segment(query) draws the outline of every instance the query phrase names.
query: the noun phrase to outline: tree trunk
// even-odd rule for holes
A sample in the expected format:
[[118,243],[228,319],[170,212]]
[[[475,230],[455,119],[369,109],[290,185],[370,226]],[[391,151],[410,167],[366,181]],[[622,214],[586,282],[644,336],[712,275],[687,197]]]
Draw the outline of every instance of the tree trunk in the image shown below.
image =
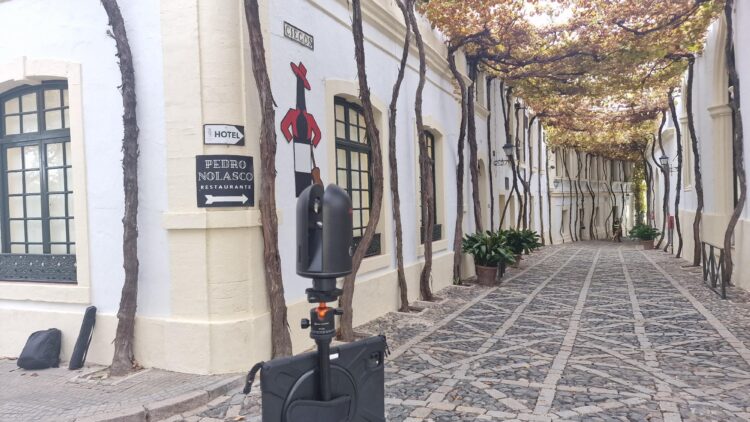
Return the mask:
[[[537,175],[538,198],[540,228],[540,237],[542,245],[546,245],[545,238],[545,230],[544,221],[543,206],[541,182],[541,178],[542,174],[541,170],[542,158],[542,129],[541,120],[537,123],[538,133],[538,147],[537,156],[539,171]],[[548,171],[548,169],[545,169],[545,175]]]
[[624,211],[626,203],[625,190],[625,185],[628,181],[625,172],[625,163],[622,161],[620,161],[620,165],[622,177],[621,190],[621,201],[622,205],[620,211],[620,219],[621,227],[624,227]]
[[274,102],[266,64],[264,44],[257,0],[244,0],[245,11],[252,57],[253,72],[259,94],[260,107],[262,115],[260,142],[261,164],[261,195],[259,203],[264,244],[264,270],[271,315],[272,353],[273,358],[292,355],[292,347],[287,316],[278,243],[278,222],[275,193],[276,167],[276,142]]
[[615,205],[611,193],[611,176],[607,170],[607,165],[604,165],[603,168],[604,178],[604,182],[605,188],[607,192],[607,196],[610,201],[610,207],[609,211],[605,220],[605,235],[608,240],[610,236],[610,219],[613,215]]
[[476,124],[475,101],[477,74],[477,63],[473,62],[469,64],[469,75],[471,82],[468,92],[468,141],[470,153],[470,167],[473,207],[476,231],[481,233],[483,229],[481,210],[481,205],[479,189],[478,170],[478,148],[476,136]]
[[396,139],[397,129],[397,104],[408,58],[411,35],[411,25],[406,5],[400,0],[395,1],[403,15],[406,29],[403,50],[396,80],[393,87],[391,101],[389,109],[389,148],[390,186],[393,203],[392,213],[395,224],[397,270],[397,278],[400,295],[400,304],[399,311],[407,313],[409,309],[408,296],[408,289],[405,277],[403,251],[403,231],[400,210],[401,206],[400,202]]
[[[667,225],[669,198],[669,169],[664,169],[661,165],[659,160],[654,157],[654,159],[660,169],[664,179],[664,190],[662,207],[663,215],[663,220],[661,234],[656,246],[656,249],[660,249],[665,237],[665,233]],[[658,140],[662,155],[663,157],[665,154],[662,139],[663,141],[662,131],[666,122],[666,113],[662,111],[662,117],[658,133]]]
[[590,218],[589,229],[589,235],[592,240],[597,239],[597,235],[594,222],[596,209],[596,198],[593,190],[591,187],[591,178],[590,171],[591,167],[590,163],[593,158],[594,157],[587,153],[586,167],[587,165],[587,191],[588,191],[592,201],[592,210]]
[[646,206],[647,208],[645,221],[647,225],[650,225],[650,218],[652,211],[653,213],[651,200],[652,194],[652,173],[653,171],[650,164],[647,159],[644,150],[644,159],[643,157],[644,167],[645,177],[644,177],[646,184]]
[[[420,291],[422,299],[428,301],[434,300],[430,286],[432,266],[432,245],[434,221],[433,198],[433,179],[424,126],[422,112],[423,93],[426,77],[426,68],[425,49],[414,11],[414,0],[409,0],[408,12],[419,53],[419,79],[415,101],[415,111],[419,142],[419,160],[421,188],[422,222],[424,229],[424,264],[420,278]],[[476,147],[476,139],[474,143]]]
[[726,229],[724,238],[725,270],[724,276],[726,281],[731,281],[733,272],[734,264],[732,256],[732,247],[735,228],[743,210],[746,200],[746,177],[744,165],[744,136],[740,97],[741,93],[739,76],[736,65],[733,16],[734,8],[734,0],[726,0],[725,9],[725,16],[727,24],[727,36],[725,50],[729,80],[729,84],[733,89],[729,104],[732,110],[734,126],[733,135],[733,158],[734,170],[739,181],[739,197]]
[[533,211],[530,206],[530,198],[532,197],[531,188],[531,184],[533,180],[533,158],[531,154],[531,138],[533,125],[538,116],[534,115],[529,121],[528,127],[526,131],[526,139],[527,141],[524,146],[526,150],[528,173],[524,182],[525,187],[523,213],[524,217],[523,224],[523,229],[530,229],[531,215]]
[[[583,163],[580,158],[580,151],[576,151],[576,154],[578,170],[577,180],[576,184],[578,192],[580,196],[580,204],[578,214],[580,221],[579,225],[578,230],[579,239],[583,240],[583,229],[585,222],[585,197],[582,186],[581,175],[582,171],[584,167]],[[583,213],[579,212],[583,209]]]
[[682,186],[682,167],[683,163],[682,138],[681,130],[676,111],[675,103],[673,95],[673,89],[670,89],[669,94],[669,104],[671,116],[674,123],[675,129],[677,152],[677,173],[675,197],[675,206],[674,210],[675,220],[675,227],[678,239],[678,245],[676,253],[676,257],[679,258],[682,256],[683,242],[679,212],[680,201]]
[[[512,89],[510,86],[507,90],[501,89],[502,93],[504,90],[505,98],[504,102],[501,98],[504,123],[506,143],[511,143],[510,110],[512,102]],[[512,186],[511,190],[508,194],[500,221],[499,228],[502,229],[506,214],[510,204],[513,193],[518,191],[517,188],[516,171],[514,162],[511,158],[508,163],[512,171]],[[514,223],[511,221],[510,226]]]
[[487,78],[486,91],[486,95],[488,114],[486,121],[487,123],[487,149],[488,153],[487,174],[489,185],[489,192],[490,196],[489,200],[490,210],[489,209],[490,217],[490,225],[489,230],[494,232],[495,210],[495,202],[493,172],[494,165],[493,160],[493,155],[491,136],[492,106],[492,82],[494,78]]
[[372,201],[369,220],[362,238],[355,250],[352,260],[352,273],[345,277],[343,285],[343,293],[340,300],[344,313],[341,318],[340,331],[340,339],[344,341],[353,341],[354,337],[352,305],[356,276],[365,254],[375,234],[381,213],[383,194],[383,178],[382,155],[379,132],[376,125],[367,81],[361,8],[361,0],[352,0],[352,30],[355,48],[355,54],[360,95],[365,120],[367,137],[371,144],[372,184]]
[[700,163],[700,150],[695,129],[692,98],[693,96],[694,74],[694,56],[689,59],[686,101],[686,106],[688,126],[688,130],[691,140],[691,145],[693,153],[694,171],[694,184],[697,202],[695,217],[693,223],[693,236],[694,240],[693,261],[693,265],[697,266],[701,265],[702,255],[701,228],[702,217],[704,206],[704,200],[702,174]]
[[[518,116],[521,107],[516,102],[515,109],[515,139],[514,137],[515,146],[514,179],[520,180],[525,190],[525,185],[520,174],[520,143],[519,132],[521,125],[521,121]],[[518,214],[515,228],[520,230],[522,215],[523,199],[518,188],[517,182],[515,185],[516,196],[518,204]],[[526,193],[524,189],[524,198]]]
[[462,249],[461,244],[463,236],[463,219],[464,209],[463,205],[464,197],[464,146],[466,133],[467,117],[467,89],[462,75],[458,72],[455,60],[455,47],[450,47],[448,55],[448,64],[455,81],[459,86],[461,106],[461,116],[457,149],[456,187],[457,191],[456,198],[456,215],[453,250],[454,250],[453,277],[454,282],[460,282],[461,270]]
[[545,141],[545,163],[546,169],[545,173],[546,177],[547,203],[548,218],[549,228],[549,235],[550,245],[554,244],[552,237],[552,215],[551,208],[552,210],[551,197],[551,193],[549,177],[549,168],[550,170],[549,161],[549,146]]
[[137,105],[133,59],[122,14],[116,0],[101,0],[108,17],[108,23],[111,28],[110,34],[115,40],[121,78],[121,90],[123,105],[123,123],[124,133],[122,150],[123,154],[124,214],[122,221],[123,225],[123,264],[125,275],[118,312],[118,322],[114,343],[114,353],[110,371],[112,376],[122,376],[133,370],[135,363],[133,348],[134,340],[135,318],[137,306],[139,265],[137,252],[138,240],[137,214],[138,210],[138,157],[139,153],[138,140],[139,131],[136,112]]
[[[572,217],[573,202],[572,201],[572,192],[570,192],[571,198],[571,205],[568,218],[568,223],[569,233],[571,237],[571,241],[575,241],[575,238],[573,234]],[[569,155],[566,153],[563,157],[563,164],[565,173],[569,183],[569,187],[573,189],[572,179],[570,175],[567,163]],[[565,196],[564,189],[563,190],[563,196]]]

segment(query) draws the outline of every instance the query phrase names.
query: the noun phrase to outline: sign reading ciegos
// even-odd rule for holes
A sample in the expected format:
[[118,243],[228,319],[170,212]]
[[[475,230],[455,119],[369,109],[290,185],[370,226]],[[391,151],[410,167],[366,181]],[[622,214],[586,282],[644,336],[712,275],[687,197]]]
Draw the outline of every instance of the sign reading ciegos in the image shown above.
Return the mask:
[[314,37],[310,34],[296,27],[285,21],[284,24],[284,36],[311,50],[314,50]]
[[253,158],[248,156],[232,155],[198,155],[196,159],[197,206],[202,208],[219,207],[247,207],[254,206],[254,181]]

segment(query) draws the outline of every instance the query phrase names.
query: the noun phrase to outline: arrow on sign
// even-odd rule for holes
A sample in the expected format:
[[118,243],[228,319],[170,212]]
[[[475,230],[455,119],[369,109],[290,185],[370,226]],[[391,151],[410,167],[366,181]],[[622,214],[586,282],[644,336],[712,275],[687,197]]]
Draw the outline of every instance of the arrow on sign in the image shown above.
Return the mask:
[[205,195],[206,199],[206,204],[209,205],[222,202],[226,203],[231,202],[239,202],[243,204],[247,202],[249,198],[244,194],[240,196],[223,196]]
[[244,133],[244,127],[240,126],[223,124],[206,124],[204,127],[204,143],[207,144],[243,145]]

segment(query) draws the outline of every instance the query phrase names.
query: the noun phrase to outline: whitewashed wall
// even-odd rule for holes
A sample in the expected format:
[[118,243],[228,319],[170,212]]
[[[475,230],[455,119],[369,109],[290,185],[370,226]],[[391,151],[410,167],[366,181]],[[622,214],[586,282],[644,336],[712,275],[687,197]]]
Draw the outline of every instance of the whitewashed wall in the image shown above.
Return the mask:
[[[340,80],[356,85],[357,77],[350,13],[344,2],[335,0],[294,0],[270,3],[270,65],[272,69],[272,87],[277,105],[277,129],[286,111],[296,105],[296,80],[290,69],[290,62],[304,62],[308,71],[307,76],[312,89],[306,92],[307,109],[316,119],[322,131],[322,141],[315,151],[316,163],[322,170],[322,177],[325,184],[335,182],[335,175],[326,170],[335,156],[326,156],[327,146],[335,142],[334,135],[326,126],[326,82]],[[413,42],[412,49],[398,104],[397,140],[402,219],[404,230],[404,259],[407,266],[417,262],[418,223],[417,214],[419,207],[416,125],[414,107],[415,92],[418,84],[418,60]],[[440,130],[444,169],[442,191],[445,199],[442,214],[444,236],[451,246],[455,219],[455,173],[460,107],[452,94],[453,90],[446,66],[440,69],[429,67],[424,92],[423,113],[426,121],[437,122]],[[387,107],[390,103],[392,88],[396,78],[403,42],[403,29],[395,29],[400,38],[393,37],[366,22],[364,26],[366,59],[369,85],[373,99]],[[277,156],[277,203],[284,216],[284,222],[279,229],[282,263],[292,263],[295,259],[295,248],[283,246],[293,244],[295,237],[294,216],[295,212],[294,180],[292,146],[279,134]],[[310,286],[310,281],[296,276],[294,265],[282,265],[287,299],[299,299],[304,297],[304,289]],[[314,52],[282,36],[284,20],[313,35],[316,39]],[[486,148],[485,123],[478,118],[478,143]],[[428,26],[423,24],[421,28],[430,46],[435,46],[436,35],[428,32]],[[385,176],[384,205],[390,204],[390,183]],[[467,231],[472,227],[472,212],[469,207],[465,216]],[[387,127],[380,127],[381,143],[387,144]],[[392,221],[391,208],[386,208],[383,217]],[[388,167],[387,147],[384,151],[384,167]],[[395,253],[390,267],[395,267]],[[380,228],[386,223],[381,219]],[[388,242],[395,241],[392,235]]]
[[[107,17],[100,3],[82,0],[59,1],[51,0],[8,0],[0,2],[0,63],[10,62],[24,56],[30,59],[52,59],[80,64],[82,69],[83,110],[87,181],[88,191],[74,194],[88,196],[89,233],[91,272],[91,304],[97,306],[100,313],[113,314],[117,311],[124,275],[122,267],[122,234],[123,196],[121,163],[122,121],[122,101],[118,87],[120,83],[114,40],[107,36]],[[139,314],[151,316],[169,315],[169,276],[165,233],[161,226],[161,216],[166,204],[164,137],[159,8],[158,2],[146,0],[120,2],[134,56],[138,101],[138,115],[140,131],[140,208],[139,212],[140,258]],[[38,310],[82,310],[84,305],[57,305],[46,303],[0,301],[0,308]],[[84,165],[73,161],[73,166]]]

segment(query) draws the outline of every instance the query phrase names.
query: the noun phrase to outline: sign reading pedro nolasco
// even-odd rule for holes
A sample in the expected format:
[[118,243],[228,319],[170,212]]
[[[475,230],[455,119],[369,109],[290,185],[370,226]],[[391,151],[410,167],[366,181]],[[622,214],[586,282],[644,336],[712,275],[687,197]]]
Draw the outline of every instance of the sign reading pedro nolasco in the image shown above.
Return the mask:
[[232,155],[198,155],[196,161],[197,206],[202,208],[207,207],[243,207],[254,206],[254,181],[253,158],[248,156]]

